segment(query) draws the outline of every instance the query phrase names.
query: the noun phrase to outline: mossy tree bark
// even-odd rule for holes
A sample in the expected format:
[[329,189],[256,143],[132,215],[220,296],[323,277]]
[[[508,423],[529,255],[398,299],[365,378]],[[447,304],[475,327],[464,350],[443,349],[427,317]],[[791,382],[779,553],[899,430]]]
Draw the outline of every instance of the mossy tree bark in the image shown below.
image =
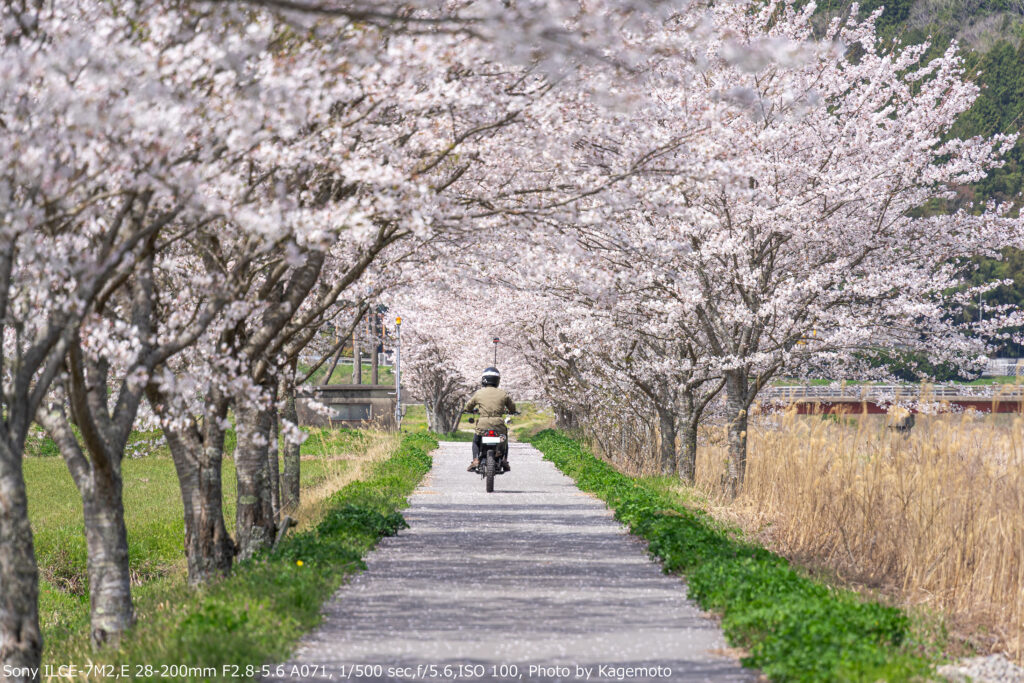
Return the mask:
[[250,401],[242,401],[236,404],[235,412],[238,428],[238,442],[235,454],[237,496],[236,515],[236,540],[240,559],[250,558],[261,549],[269,546],[275,537],[277,529],[271,489],[271,476],[268,458],[269,439],[271,430],[271,420],[270,411]]
[[[0,501],[4,501],[0,508],[0,666],[29,671],[38,668],[41,660],[42,642],[38,619],[38,571],[34,553],[33,535],[28,517],[26,493],[21,464],[23,456],[22,448],[14,448],[5,425],[0,432]],[[16,682],[39,680],[31,676],[13,676],[8,678]]]
[[745,476],[747,456],[747,443],[749,379],[748,373],[743,369],[726,371],[725,377],[728,447],[728,461],[724,484],[726,494],[733,498],[740,494]]
[[[298,507],[300,500],[301,446],[286,438],[283,443],[283,469],[281,485],[281,507],[283,511],[288,512],[292,511]],[[295,374],[297,366],[297,359],[293,357],[287,372],[283,373],[280,385],[280,390],[283,400],[280,418],[298,426],[298,419],[295,400],[296,400]]]
[[[227,401],[219,391],[213,389],[207,394],[204,406],[207,412],[201,427],[192,419],[182,426],[170,421],[164,430],[178,477],[184,508],[185,549],[189,585],[195,587],[229,573],[236,553],[236,547],[226,528],[223,512],[222,468],[225,440],[225,424],[227,413]],[[156,412],[160,414],[161,399],[158,394],[152,392],[150,398]]]

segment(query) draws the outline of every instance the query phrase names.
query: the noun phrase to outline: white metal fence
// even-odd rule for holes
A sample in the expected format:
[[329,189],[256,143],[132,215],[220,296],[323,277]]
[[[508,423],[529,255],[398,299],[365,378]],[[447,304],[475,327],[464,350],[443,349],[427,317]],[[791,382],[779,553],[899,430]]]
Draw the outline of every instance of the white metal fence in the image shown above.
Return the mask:
[[1024,376],[1024,359],[1002,358],[989,359],[985,370],[983,372],[983,376],[993,377],[1002,376],[1006,376],[1019,377]]

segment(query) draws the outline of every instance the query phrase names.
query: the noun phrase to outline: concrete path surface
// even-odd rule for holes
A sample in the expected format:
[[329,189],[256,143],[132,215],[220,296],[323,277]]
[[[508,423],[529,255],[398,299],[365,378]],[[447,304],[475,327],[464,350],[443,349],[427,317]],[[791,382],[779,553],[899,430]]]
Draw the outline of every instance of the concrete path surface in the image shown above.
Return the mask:
[[719,627],[685,599],[685,586],[678,578],[667,576],[647,556],[643,543],[628,534],[602,502],[582,492],[530,445],[512,443],[510,461],[513,472],[497,477],[493,494],[486,494],[481,476],[464,471],[470,458],[470,444],[446,442],[434,454],[434,466],[404,512],[411,528],[384,540],[367,558],[368,569],[346,584],[324,605],[324,622],[301,642],[289,663],[274,668],[275,680],[460,681],[540,680],[547,681],[746,681],[758,678],[722,651],[727,647]]

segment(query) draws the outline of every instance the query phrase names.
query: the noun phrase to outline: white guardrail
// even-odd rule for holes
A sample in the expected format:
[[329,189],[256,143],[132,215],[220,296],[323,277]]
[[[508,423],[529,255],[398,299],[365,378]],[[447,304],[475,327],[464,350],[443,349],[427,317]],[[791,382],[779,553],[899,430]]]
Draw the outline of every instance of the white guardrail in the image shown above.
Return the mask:
[[988,361],[986,368],[983,372],[983,376],[993,377],[1000,376],[1006,376],[1017,377],[1024,376],[1024,359],[1000,358],[995,358]]

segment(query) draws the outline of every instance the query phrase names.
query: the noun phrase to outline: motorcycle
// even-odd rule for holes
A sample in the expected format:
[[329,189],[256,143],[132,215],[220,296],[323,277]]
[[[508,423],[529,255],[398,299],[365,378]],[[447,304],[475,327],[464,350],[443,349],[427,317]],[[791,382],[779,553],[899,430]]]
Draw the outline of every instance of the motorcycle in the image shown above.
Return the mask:
[[[494,491],[494,477],[507,472],[508,454],[508,439],[506,434],[500,434],[495,430],[488,430],[481,438],[481,443],[477,467],[474,471],[485,479],[485,490],[489,493]],[[504,419],[505,425],[509,423],[511,417],[507,415]],[[473,418],[469,418],[469,423],[474,422]]]

